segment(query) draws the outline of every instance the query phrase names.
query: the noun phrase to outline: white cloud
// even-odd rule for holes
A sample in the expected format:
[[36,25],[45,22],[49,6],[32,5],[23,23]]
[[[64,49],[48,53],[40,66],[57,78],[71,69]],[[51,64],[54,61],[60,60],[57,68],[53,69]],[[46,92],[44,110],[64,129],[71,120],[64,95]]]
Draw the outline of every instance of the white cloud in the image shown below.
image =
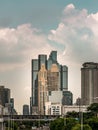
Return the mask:
[[51,49],[50,45],[49,45],[47,40],[47,36],[41,32],[41,31],[36,28],[34,28],[29,24],[23,24],[25,25],[20,25],[16,28],[0,28],[0,69],[2,66],[2,70],[4,68],[9,69],[10,65],[14,65],[13,66],[12,68],[16,66],[16,67],[29,60],[33,58],[39,53],[47,53],[47,52],[49,48]]
[[[56,42],[62,45],[62,43],[65,47],[65,48],[64,52],[69,52],[67,53],[69,54],[65,53],[65,55],[64,59],[66,59],[68,63],[69,62],[78,62],[80,63],[91,60],[97,60],[96,54],[97,55],[98,53],[96,47],[98,48],[98,45],[96,44],[98,40],[98,21],[97,23],[98,17],[98,13],[94,14],[88,14],[86,9],[81,10],[77,10],[73,4],[69,4],[71,5],[66,6],[63,12],[63,15],[60,23],[59,24],[57,29],[55,30],[51,30],[51,32],[48,37],[52,42]],[[62,55],[64,56],[63,52]]]

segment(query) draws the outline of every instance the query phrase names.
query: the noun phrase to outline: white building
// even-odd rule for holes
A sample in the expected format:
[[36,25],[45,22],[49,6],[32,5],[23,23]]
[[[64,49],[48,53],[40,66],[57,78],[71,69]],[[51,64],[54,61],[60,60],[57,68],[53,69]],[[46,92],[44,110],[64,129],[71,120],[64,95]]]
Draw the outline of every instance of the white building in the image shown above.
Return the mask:
[[75,105],[69,106],[65,105],[63,106],[62,107],[62,115],[66,115],[67,112],[73,112],[71,111],[80,112],[86,112],[87,111],[87,107],[89,106],[81,106]]
[[61,115],[61,113],[62,107],[61,109],[62,105],[60,103],[56,103],[46,102],[45,105],[45,115]]

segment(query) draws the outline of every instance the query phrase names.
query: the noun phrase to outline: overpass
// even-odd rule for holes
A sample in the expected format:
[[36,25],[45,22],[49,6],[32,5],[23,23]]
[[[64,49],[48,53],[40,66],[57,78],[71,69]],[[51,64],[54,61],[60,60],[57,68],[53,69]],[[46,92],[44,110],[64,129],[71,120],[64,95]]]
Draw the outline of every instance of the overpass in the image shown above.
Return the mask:
[[42,121],[40,120],[45,121],[50,121],[54,120],[60,116],[56,115],[3,115],[2,117],[3,121],[13,120],[16,121]]

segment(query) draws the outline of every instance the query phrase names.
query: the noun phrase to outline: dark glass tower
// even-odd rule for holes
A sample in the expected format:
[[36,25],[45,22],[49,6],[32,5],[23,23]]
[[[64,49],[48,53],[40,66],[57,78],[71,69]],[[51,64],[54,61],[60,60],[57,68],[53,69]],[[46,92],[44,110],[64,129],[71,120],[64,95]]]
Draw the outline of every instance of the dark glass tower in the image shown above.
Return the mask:
[[[42,64],[44,64],[47,69],[47,55],[40,55],[39,54],[38,59],[32,59],[32,73],[31,71],[32,78],[31,80],[32,84],[31,96],[32,94],[31,99],[31,104],[30,102],[31,107],[34,106],[38,106],[38,72],[40,69]],[[30,107],[31,111],[32,111],[32,110]]]
[[39,104],[37,104],[38,100],[38,96],[37,92],[38,88],[37,80],[38,68],[38,60],[37,59],[33,59],[32,62],[32,73],[31,71],[32,75],[32,80],[31,78],[32,84],[32,89],[31,93],[32,95],[31,106],[35,106]]
[[3,106],[5,106],[6,103],[10,103],[10,89],[3,87],[5,86],[0,86],[0,104]]
[[61,64],[61,72],[60,70],[61,74],[60,81],[61,81],[61,85],[59,86],[61,86],[61,90],[64,91],[68,90],[68,67],[66,66],[62,66]]
[[44,64],[46,69],[47,69],[47,55],[40,55],[38,56],[38,60],[39,64],[38,62],[39,70],[41,69],[41,65]]
[[65,105],[72,105],[73,103],[73,94],[69,91],[63,91],[63,95],[62,104]]

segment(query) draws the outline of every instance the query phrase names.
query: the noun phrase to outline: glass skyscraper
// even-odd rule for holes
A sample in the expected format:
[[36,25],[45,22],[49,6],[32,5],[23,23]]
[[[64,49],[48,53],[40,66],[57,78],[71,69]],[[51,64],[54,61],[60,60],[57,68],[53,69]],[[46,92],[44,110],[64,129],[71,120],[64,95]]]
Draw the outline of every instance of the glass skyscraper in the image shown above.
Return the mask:
[[[32,78],[31,82],[32,81],[31,97],[31,103],[30,101],[31,107],[35,107],[34,108],[38,106],[38,72],[40,71],[41,67],[44,63],[45,67],[45,68],[48,72],[50,71],[52,66],[55,65],[57,66],[58,70],[57,75],[55,71],[55,73],[51,72],[54,74],[55,74],[55,76],[59,78],[57,78],[58,80],[58,85],[57,85],[59,89],[58,90],[64,91],[68,90],[68,67],[64,65],[64,66],[59,64],[57,60],[57,51],[52,51],[50,54],[48,59],[47,60],[47,55],[42,54],[38,55],[38,59],[32,59],[32,70],[31,72]],[[32,108],[30,108],[31,110],[32,112]],[[51,77],[53,77],[52,75]]]

